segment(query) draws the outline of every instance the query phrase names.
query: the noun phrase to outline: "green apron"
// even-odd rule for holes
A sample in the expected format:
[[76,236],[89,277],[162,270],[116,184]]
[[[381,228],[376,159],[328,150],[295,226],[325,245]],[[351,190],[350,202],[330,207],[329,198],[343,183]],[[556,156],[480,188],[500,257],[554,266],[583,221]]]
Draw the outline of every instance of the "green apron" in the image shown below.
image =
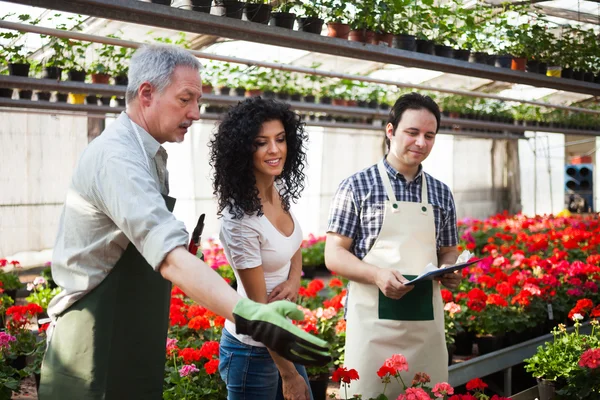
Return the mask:
[[[162,399],[166,352],[165,348],[168,328],[171,284],[149,265],[131,242],[117,263],[105,279],[95,288],[62,313],[58,318],[42,364],[39,400],[67,399],[88,400],[155,400]],[[169,211],[173,210],[176,199],[163,195]]]

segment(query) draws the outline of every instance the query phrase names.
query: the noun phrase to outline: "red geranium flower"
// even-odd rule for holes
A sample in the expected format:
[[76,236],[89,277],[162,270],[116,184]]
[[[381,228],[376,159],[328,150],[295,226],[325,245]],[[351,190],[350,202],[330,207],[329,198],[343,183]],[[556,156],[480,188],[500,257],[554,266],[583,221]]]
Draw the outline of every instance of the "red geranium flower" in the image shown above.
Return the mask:
[[600,347],[595,349],[590,349],[584,352],[581,357],[579,362],[579,366],[583,368],[587,368],[594,369],[598,368],[600,365]]
[[333,373],[332,380],[335,382],[343,382],[348,384],[353,380],[358,380],[359,378],[358,372],[354,369],[349,370],[345,367],[340,367],[336,369],[337,370]]
[[466,384],[466,389],[471,391],[472,390],[482,390],[488,387],[488,385],[483,381],[479,378],[475,378],[471,380]]

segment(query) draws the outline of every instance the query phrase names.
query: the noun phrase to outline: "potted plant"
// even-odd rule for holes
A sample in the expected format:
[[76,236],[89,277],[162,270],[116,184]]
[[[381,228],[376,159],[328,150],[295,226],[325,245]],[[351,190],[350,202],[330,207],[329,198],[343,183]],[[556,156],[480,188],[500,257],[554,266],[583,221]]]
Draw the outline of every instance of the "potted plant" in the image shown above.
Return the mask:
[[327,15],[327,25],[328,31],[327,36],[339,38],[343,39],[347,39],[350,31],[350,26],[348,22],[348,17],[347,2],[344,0],[326,0],[323,4],[325,11],[325,15]]
[[416,3],[411,0],[394,0],[391,5],[392,9],[392,13],[394,16],[392,33],[394,32],[393,47],[410,51],[416,51],[416,38],[413,33],[414,25],[414,16]]
[[269,4],[269,0],[248,0],[245,6],[246,14],[248,21],[255,22],[263,24],[268,24],[270,20],[270,15],[273,7]]
[[2,285],[2,288],[6,294],[14,300],[15,302],[16,298],[17,289],[18,290],[24,287],[24,284],[20,281],[18,273],[12,272],[0,272],[0,281]]
[[365,43],[374,43],[375,38],[376,20],[376,15],[373,11],[377,6],[377,0],[365,0],[355,5],[355,11],[351,21],[351,30],[349,34],[349,40]]
[[273,12],[271,12],[271,18],[269,22],[270,25],[275,26],[282,27],[288,29],[293,29],[295,20],[297,15],[291,12],[292,8],[296,5],[296,1],[287,0],[283,0],[277,3],[274,7]]
[[116,51],[116,46],[108,44],[103,44],[94,51],[93,61],[90,65],[88,70],[91,75],[92,83],[104,84],[108,84],[111,76],[111,64],[113,61],[113,55]]
[[57,294],[61,292],[61,288],[51,288],[45,278],[41,276],[39,276],[34,279],[35,280],[27,285],[27,289],[30,293],[26,300],[27,302],[39,305],[44,311],[38,316],[41,318],[46,318],[49,316],[46,314],[49,303]]
[[300,10],[297,13],[298,29],[301,31],[318,34],[321,34],[324,21],[322,17],[324,14],[323,0],[299,0],[294,9]]
[[215,5],[223,7],[225,11],[224,16],[231,18],[240,19],[242,18],[245,4],[244,2],[236,0],[215,0]]
[[[22,76],[26,77],[29,75],[30,63],[29,59],[31,54],[32,53],[27,51],[25,39],[27,32],[15,31],[0,32],[0,38],[5,39],[9,45],[3,45],[0,49],[0,54],[2,62],[8,66],[9,74],[15,76]],[[27,22],[32,25],[39,23],[39,19],[33,19],[29,14],[21,14],[17,16],[20,23]],[[0,18],[0,20],[4,20],[14,15],[12,12]]]

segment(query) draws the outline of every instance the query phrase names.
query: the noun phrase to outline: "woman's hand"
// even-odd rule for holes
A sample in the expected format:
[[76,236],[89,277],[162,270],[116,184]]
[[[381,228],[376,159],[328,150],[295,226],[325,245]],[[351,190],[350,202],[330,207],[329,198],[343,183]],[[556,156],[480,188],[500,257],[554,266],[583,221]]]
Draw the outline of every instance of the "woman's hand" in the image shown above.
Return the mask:
[[289,278],[289,279],[280,284],[274,288],[268,297],[267,303],[269,303],[280,300],[287,300],[292,302],[296,302],[300,286],[300,279]]
[[282,376],[282,383],[283,395],[285,400],[310,400],[310,395],[308,386],[305,380],[299,373],[295,372],[296,373],[286,376]]

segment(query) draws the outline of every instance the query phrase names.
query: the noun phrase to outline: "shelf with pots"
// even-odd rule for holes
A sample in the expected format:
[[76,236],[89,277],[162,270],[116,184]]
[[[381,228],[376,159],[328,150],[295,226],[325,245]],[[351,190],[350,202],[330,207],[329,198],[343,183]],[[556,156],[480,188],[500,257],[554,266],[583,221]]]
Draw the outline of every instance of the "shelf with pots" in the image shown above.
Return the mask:
[[[495,80],[595,95],[600,94],[600,84],[569,79],[559,79],[539,74],[513,70],[480,63],[472,63],[462,60],[415,52],[393,47],[360,43],[303,32],[292,32],[288,29],[229,18],[224,18],[220,16],[152,4],[134,0],[125,0],[118,2],[110,0],[55,0],[52,6],[57,9],[111,19],[126,21],[182,31],[218,36],[288,47],[358,59],[415,67]],[[46,7],[46,3],[41,0],[9,0],[13,2]],[[398,45],[401,33],[395,32],[393,44]]]

